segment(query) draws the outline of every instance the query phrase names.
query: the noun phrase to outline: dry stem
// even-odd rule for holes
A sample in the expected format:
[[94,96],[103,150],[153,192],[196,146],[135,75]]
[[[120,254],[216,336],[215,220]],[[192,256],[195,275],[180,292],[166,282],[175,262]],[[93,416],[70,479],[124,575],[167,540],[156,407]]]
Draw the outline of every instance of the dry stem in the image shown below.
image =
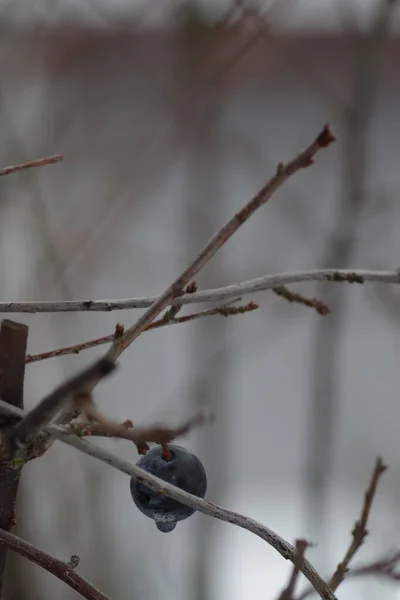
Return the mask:
[[332,576],[329,582],[330,587],[334,592],[344,579],[347,573],[350,562],[363,543],[368,533],[367,524],[371,508],[375,495],[378,483],[381,476],[387,468],[379,457],[376,462],[375,467],[372,474],[370,483],[365,493],[365,496],[359,520],[356,521],[352,532],[352,540],[343,560],[338,565],[335,572]]
[[84,598],[88,600],[110,600],[103,593],[74,571],[77,561],[76,557],[71,557],[71,561],[67,563],[61,561],[46,553],[38,548],[15,535],[0,529],[0,545],[11,550],[43,568],[65,583],[77,592]]
[[[347,269],[330,268],[328,269],[316,269],[267,275],[246,281],[225,286],[196,292],[192,294],[185,294],[176,299],[171,300],[171,305],[179,304],[183,305],[208,302],[219,302],[286,285],[309,282],[355,283],[362,284],[368,282],[395,284],[400,284],[400,270],[387,270]],[[146,308],[150,306],[157,300],[158,296],[148,296],[123,299],[61,301],[15,302],[0,302],[0,313],[32,313],[77,312],[108,312],[119,310]]]
[[[231,307],[227,305],[179,317],[172,317],[169,311],[161,318],[153,322],[147,327],[145,331],[149,331],[158,328],[193,321],[202,318],[216,315],[225,316],[243,314],[257,309],[258,305],[253,302],[247,304],[242,306],[237,306]],[[32,363],[51,358],[72,354],[78,354],[82,351],[88,349],[115,341],[116,336],[120,336],[123,332],[123,325],[117,324],[115,333],[92,340],[71,346],[33,355],[28,354],[26,357],[26,364]],[[174,309],[175,313],[176,304],[170,310]],[[178,305],[179,310],[181,305]]]
[[22,163],[16,165],[0,168],[0,176],[4,176],[20,171],[31,168],[54,164],[63,160],[62,155],[58,154],[40,159],[33,160],[28,162]]

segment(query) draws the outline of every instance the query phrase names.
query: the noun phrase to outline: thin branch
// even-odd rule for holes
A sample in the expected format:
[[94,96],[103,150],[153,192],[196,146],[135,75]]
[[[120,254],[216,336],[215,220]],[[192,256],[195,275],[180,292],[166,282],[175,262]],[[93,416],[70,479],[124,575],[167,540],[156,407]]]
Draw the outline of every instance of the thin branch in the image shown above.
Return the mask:
[[296,540],[296,548],[297,556],[295,560],[290,578],[287,587],[283,589],[281,593],[278,598],[278,600],[293,600],[294,596],[294,592],[299,575],[304,562],[304,557],[306,549],[310,545],[307,541],[303,539],[304,540]]
[[313,308],[316,312],[322,316],[325,316],[331,312],[327,304],[314,298],[307,298],[300,294],[294,292],[290,290],[285,286],[280,286],[272,289],[275,294],[287,300],[288,302],[293,303],[301,304],[310,308]]
[[400,574],[399,570],[400,562],[400,552],[397,551],[389,555],[371,563],[364,564],[350,570],[347,577],[353,577],[351,578],[360,577],[371,576],[384,578],[391,581],[396,582],[400,581]]
[[176,438],[187,434],[196,427],[204,425],[213,421],[214,415],[212,411],[205,409],[200,411],[180,425],[176,427],[168,427],[161,425],[156,425],[145,427],[134,426],[132,421],[128,420],[121,424],[111,422],[83,423],[72,424],[62,428],[65,435],[69,435],[74,434],[80,437],[94,436],[103,437],[110,437],[128,440],[134,443],[137,447],[139,454],[145,454],[149,448],[146,442],[161,444],[166,444],[171,442]]
[[[374,282],[390,284],[400,284],[400,271],[396,270],[387,271],[359,269],[331,269],[317,269],[268,275],[239,283],[183,295],[176,299],[171,299],[170,304],[180,304],[184,305],[207,302],[222,301],[239,296],[243,296],[285,285],[309,282],[342,282],[362,284],[366,282]],[[123,310],[149,307],[157,300],[158,296],[149,296],[124,299],[63,301],[53,302],[49,301],[27,302],[0,302],[0,313],[43,313],[66,312],[110,312],[114,310]]]
[[[258,305],[253,302],[251,302],[243,306],[237,306],[231,307],[227,305],[179,317],[173,317],[168,313],[161,318],[151,323],[144,331],[148,331],[162,327],[184,323],[206,317],[216,315],[225,316],[243,314],[257,309]],[[117,324],[118,331],[110,335],[104,336],[75,345],[33,355],[29,354],[26,357],[26,364],[40,361],[51,358],[72,354],[78,354],[82,351],[88,349],[101,345],[113,342],[117,336],[121,335],[123,331],[123,325]],[[175,306],[179,309],[179,305],[175,305],[169,310],[173,310]]]
[[[388,572],[396,567],[400,557],[400,552],[390,556],[390,557],[362,567],[354,570],[349,571],[349,565],[355,554],[361,546],[368,534],[367,525],[372,504],[375,496],[378,483],[381,476],[387,468],[379,457],[376,461],[369,485],[365,492],[363,505],[361,510],[360,517],[355,523],[352,533],[352,540],[343,560],[338,565],[334,573],[329,580],[329,586],[334,592],[348,575],[354,576],[370,570],[369,574],[377,573],[379,570]],[[313,593],[313,589],[308,587],[296,600],[304,600]]]
[[2,168],[0,168],[0,177],[31,168],[44,166],[57,163],[63,160],[63,156],[59,154],[51,156],[19,164]]
[[[221,507],[211,502],[204,500],[170,484],[147,472],[137,466],[133,465],[94,445],[73,435],[66,436],[62,428],[54,425],[48,425],[45,429],[48,434],[86,454],[134,478],[139,482],[155,492],[163,494],[188,506],[204,514],[245,529],[267,542],[282,556],[294,564],[298,557],[296,550],[293,546],[269,528],[254,520],[240,514]],[[330,589],[328,585],[316,571],[310,562],[305,558],[300,570],[323,600],[337,600],[336,596]],[[26,415],[22,410],[8,405],[0,400],[0,413],[22,418]]]
[[71,557],[71,561],[67,563],[61,561],[46,553],[38,548],[15,535],[0,529],[0,545],[11,550],[38,565],[65,583],[87,600],[110,600],[104,594],[81,576],[74,570],[77,563],[76,557]]
[[[400,563],[400,551],[396,551],[373,562],[362,564],[349,570],[346,576],[345,580],[363,577],[371,577],[379,578],[396,583],[400,581],[400,573],[399,569]],[[306,600],[307,598],[315,593],[314,588],[309,587],[297,597],[296,600]]]
[[[0,396],[7,404],[23,409],[23,393],[25,366],[25,356],[29,329],[26,325],[7,320],[2,320],[0,334]],[[1,488],[0,499],[0,528],[8,531],[15,522],[15,504],[19,483],[20,471],[16,471],[5,457],[1,455],[0,464],[0,484]],[[0,547],[0,597],[2,592],[7,553],[7,548]],[[1,420],[1,426],[7,427],[13,424],[13,419],[8,416]]]
[[[106,358],[114,362],[162,311],[176,300],[180,305],[182,298],[182,292],[195,276],[213,257],[216,253],[232,236],[260,207],[266,203],[285,181],[298,171],[312,165],[316,154],[321,150],[331,145],[336,139],[329,126],[325,125],[321,132],[309,146],[288,163],[279,163],[276,172],[254,197],[222,227],[216,232],[190,265],[183,272],[145,312],[137,321],[122,334],[120,338],[116,339],[106,354]],[[66,410],[60,415],[58,422],[62,424],[68,424],[73,417],[71,410]],[[42,447],[47,447],[51,440],[45,436],[42,436]],[[90,391],[96,387],[95,381]]]
[[347,574],[349,565],[355,554],[362,545],[365,539],[368,534],[367,525],[372,503],[374,499],[378,483],[381,476],[387,469],[380,458],[378,458],[373,471],[370,483],[365,493],[365,496],[359,520],[356,521],[352,533],[352,540],[343,560],[338,565],[329,582],[330,587],[334,592],[342,582]]
[[76,375],[67,380],[48,395],[28,413],[24,417],[20,422],[13,426],[10,430],[6,432],[6,442],[11,447],[21,448],[27,446],[38,433],[50,422],[72,397],[84,390],[92,385],[93,381],[97,381],[108,375],[114,370],[115,366],[112,362],[105,358],[102,358]]

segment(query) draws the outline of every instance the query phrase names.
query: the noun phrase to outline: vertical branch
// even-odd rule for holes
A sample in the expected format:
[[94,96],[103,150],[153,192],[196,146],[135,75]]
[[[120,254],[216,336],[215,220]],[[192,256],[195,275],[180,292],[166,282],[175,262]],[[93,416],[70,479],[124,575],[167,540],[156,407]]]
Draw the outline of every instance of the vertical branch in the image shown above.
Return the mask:
[[[353,77],[353,96],[344,118],[343,189],[337,209],[336,221],[332,230],[332,236],[325,249],[324,268],[337,263],[343,268],[348,267],[353,255],[359,227],[366,200],[365,190],[367,170],[369,128],[374,108],[376,90],[378,89],[380,60],[392,8],[396,0],[382,0],[369,34],[361,34],[356,44],[355,69]],[[312,363],[312,388],[308,436],[309,441],[306,478],[307,512],[309,535],[319,543],[320,547],[327,547],[323,540],[325,517],[324,513],[328,482],[332,464],[333,441],[336,422],[336,393],[343,322],[346,307],[345,298],[339,289],[335,289],[330,304],[333,313],[328,318],[319,321],[314,343],[314,357]]]
[[[19,408],[23,408],[23,391],[25,368],[25,361],[28,333],[28,329],[26,325],[3,319],[0,330],[0,396],[3,401]],[[0,528],[6,531],[10,530],[15,518],[15,504],[19,481],[20,471],[15,469],[8,463],[0,458]],[[7,548],[1,545],[0,550],[0,597],[2,591],[7,553]],[[2,421],[1,426],[8,424]]]

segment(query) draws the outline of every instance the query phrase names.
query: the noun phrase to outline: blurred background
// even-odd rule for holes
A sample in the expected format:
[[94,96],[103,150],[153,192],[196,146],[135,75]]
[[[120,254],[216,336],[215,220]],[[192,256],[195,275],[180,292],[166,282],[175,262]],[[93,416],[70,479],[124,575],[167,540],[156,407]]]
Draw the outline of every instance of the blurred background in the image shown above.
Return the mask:
[[[0,301],[130,297],[161,293],[218,228],[260,189],[280,161],[293,158],[329,121],[339,141],[317,157],[316,165],[295,175],[228,243],[196,279],[200,288],[220,286],[267,274],[320,267],[394,269],[400,266],[399,210],[400,86],[400,2],[349,0],[184,0],[149,2],[134,0],[3,0],[0,4],[0,152],[1,167],[61,152],[64,162],[2,178],[0,190]],[[377,454],[388,464],[372,511],[369,537],[357,560],[364,562],[400,545],[399,362],[400,292],[393,286],[307,285],[294,289],[327,302],[333,312],[326,318],[265,291],[246,298],[261,304],[257,312],[225,319],[220,316],[146,333],[121,357],[119,373],[97,388],[96,400],[104,413],[115,419],[147,423],[166,419],[172,424],[206,404],[215,408],[216,423],[179,440],[203,459],[209,478],[208,499],[262,521],[290,541],[303,536],[317,544],[307,554],[324,575],[330,573],[344,555]],[[247,532],[197,514],[165,536],[132,505],[128,477],[57,443],[45,456],[25,467],[19,489],[16,533],[65,561],[74,553],[81,557],[79,571],[114,600],[237,600],[250,597],[274,598],[286,582],[291,566],[266,544]],[[28,352],[37,353],[112,333],[117,322],[129,326],[141,311],[9,316],[30,325]],[[8,555],[6,600],[72,599],[78,597],[60,581],[21,558]],[[101,348],[26,366],[25,405],[31,408],[51,387],[101,354]],[[400,586],[371,579],[346,582],[339,591],[340,600],[400,599]],[[129,461],[137,460],[136,449],[126,441],[98,442]]]

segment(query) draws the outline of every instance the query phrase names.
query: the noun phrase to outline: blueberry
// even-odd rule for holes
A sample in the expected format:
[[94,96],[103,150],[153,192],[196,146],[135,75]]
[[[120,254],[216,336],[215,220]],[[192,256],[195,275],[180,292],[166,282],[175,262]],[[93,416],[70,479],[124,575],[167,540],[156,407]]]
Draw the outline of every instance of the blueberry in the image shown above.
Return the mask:
[[[172,458],[167,460],[163,456],[163,450],[161,446],[154,447],[138,460],[137,466],[154,475],[198,497],[204,498],[207,487],[206,472],[200,460],[186,449],[176,445],[168,445]],[[175,527],[177,522],[185,519],[191,516],[195,510],[177,501],[152,491],[132,477],[130,483],[131,495],[136,505],[142,513],[154,520],[159,531],[166,533],[172,531]]]

